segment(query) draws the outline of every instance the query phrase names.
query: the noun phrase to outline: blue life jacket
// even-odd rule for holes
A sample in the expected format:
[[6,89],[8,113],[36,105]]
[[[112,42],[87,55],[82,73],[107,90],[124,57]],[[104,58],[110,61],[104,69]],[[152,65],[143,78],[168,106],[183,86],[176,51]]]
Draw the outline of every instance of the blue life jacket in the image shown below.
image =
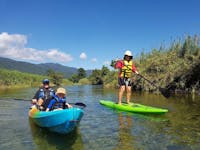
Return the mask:
[[56,102],[53,106],[53,110],[54,109],[62,108],[65,109],[66,97],[61,98],[57,96],[56,96],[53,98],[57,101]]
[[50,100],[54,97],[55,93],[53,89],[52,88],[44,89],[46,88],[41,88],[39,91],[38,99],[42,98],[44,101],[49,100]]

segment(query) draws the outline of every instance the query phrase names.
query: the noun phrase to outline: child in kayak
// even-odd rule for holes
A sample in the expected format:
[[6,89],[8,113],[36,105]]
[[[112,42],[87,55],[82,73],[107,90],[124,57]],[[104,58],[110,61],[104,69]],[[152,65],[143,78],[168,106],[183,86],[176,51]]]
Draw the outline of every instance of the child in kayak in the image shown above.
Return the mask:
[[63,88],[58,88],[56,92],[56,94],[52,100],[50,102],[46,110],[47,111],[58,109],[60,109],[71,108],[72,106],[66,102],[66,90]]

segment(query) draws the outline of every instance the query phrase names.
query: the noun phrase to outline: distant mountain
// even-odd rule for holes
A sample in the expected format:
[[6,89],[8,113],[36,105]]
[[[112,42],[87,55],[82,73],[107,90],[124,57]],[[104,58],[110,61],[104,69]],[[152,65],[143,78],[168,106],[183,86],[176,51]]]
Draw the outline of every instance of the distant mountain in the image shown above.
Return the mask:
[[77,73],[77,70],[79,69],[76,68],[64,66],[60,64],[56,63],[44,63],[36,65],[40,68],[42,68],[42,70],[45,70],[45,74],[47,70],[51,69],[57,72],[63,73],[65,77],[69,77],[73,74]]
[[[0,68],[2,68],[10,70],[17,70],[21,72],[25,72],[35,74],[45,75],[47,71],[47,70],[51,69],[57,72],[63,73],[66,78],[71,76],[72,74],[76,74],[78,69],[73,67],[69,67],[56,63],[48,63],[34,64],[26,62],[13,60],[11,59],[0,57]],[[90,75],[92,71],[93,70],[86,70],[87,75]]]

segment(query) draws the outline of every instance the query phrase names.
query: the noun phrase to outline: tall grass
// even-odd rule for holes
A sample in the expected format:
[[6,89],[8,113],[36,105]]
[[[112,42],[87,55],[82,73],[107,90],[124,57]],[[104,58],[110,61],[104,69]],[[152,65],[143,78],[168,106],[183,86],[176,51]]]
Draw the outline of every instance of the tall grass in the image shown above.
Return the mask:
[[43,78],[44,80],[45,76],[38,75],[26,73],[23,73],[18,71],[12,70],[0,69],[0,86],[1,88],[10,87],[25,87],[38,86],[42,83],[41,82]]

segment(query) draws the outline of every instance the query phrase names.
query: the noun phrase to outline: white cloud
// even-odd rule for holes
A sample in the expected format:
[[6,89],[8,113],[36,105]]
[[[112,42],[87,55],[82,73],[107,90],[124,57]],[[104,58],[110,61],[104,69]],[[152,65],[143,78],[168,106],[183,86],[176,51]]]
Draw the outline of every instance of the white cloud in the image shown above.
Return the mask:
[[45,62],[68,62],[73,60],[72,56],[69,54],[67,54],[58,50],[58,49],[39,50],[38,49],[30,48],[25,47],[27,43],[27,36],[19,34],[9,34],[5,32],[4,32],[0,34],[0,56],[14,59],[30,61]]
[[87,59],[87,56],[83,51],[80,55],[80,59]]
[[91,61],[93,62],[97,62],[97,59],[96,58],[92,58]]
[[68,61],[72,61],[73,59],[71,56],[71,55],[61,52],[56,49],[50,49],[52,50],[48,50],[47,54],[46,54],[48,58],[49,58],[56,61],[64,62]]
[[24,46],[27,42],[27,37],[24,35],[17,34],[9,35],[8,33],[4,32],[0,34],[0,49],[4,49],[15,48],[19,48],[24,47]]

